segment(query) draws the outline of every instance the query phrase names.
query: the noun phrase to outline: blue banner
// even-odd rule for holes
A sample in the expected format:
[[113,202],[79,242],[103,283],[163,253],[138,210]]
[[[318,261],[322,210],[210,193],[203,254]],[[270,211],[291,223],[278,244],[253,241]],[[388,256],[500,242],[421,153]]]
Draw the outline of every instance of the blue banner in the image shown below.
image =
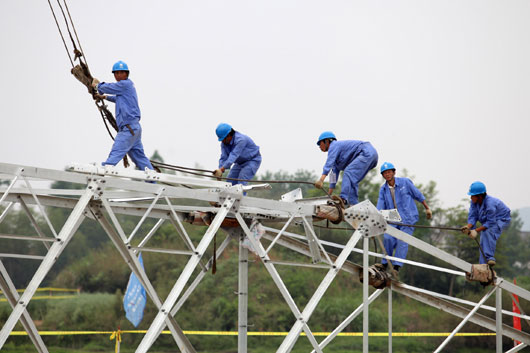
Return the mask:
[[[139,325],[143,318],[144,310],[146,303],[146,294],[145,290],[138,279],[134,273],[131,273],[127,287],[124,297],[124,307],[126,314],[126,318],[136,327]],[[143,269],[143,261],[141,253],[138,259]]]

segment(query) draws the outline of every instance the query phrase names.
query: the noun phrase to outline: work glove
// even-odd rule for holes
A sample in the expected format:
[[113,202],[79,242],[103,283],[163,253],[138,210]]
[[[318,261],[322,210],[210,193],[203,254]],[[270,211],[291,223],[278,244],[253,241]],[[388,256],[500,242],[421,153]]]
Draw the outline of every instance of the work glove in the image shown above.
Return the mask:
[[94,98],[97,100],[102,100],[106,99],[107,96],[106,95],[96,94],[95,93]]
[[433,214],[431,210],[432,209],[426,209],[426,218],[430,220],[431,219],[432,219]]
[[323,185],[323,181],[319,179],[314,183],[314,186],[319,189],[322,189]]
[[467,225],[465,227],[464,225],[461,229],[462,233],[463,233],[467,235],[469,235],[470,231],[470,230]]
[[220,178],[222,177],[223,173],[221,169],[216,169],[213,173],[215,177]]
[[475,230],[470,230],[468,234],[468,236],[472,239],[476,239],[478,234],[479,233]]
[[93,78],[91,85],[94,89],[96,89],[98,84],[101,82],[96,78]]

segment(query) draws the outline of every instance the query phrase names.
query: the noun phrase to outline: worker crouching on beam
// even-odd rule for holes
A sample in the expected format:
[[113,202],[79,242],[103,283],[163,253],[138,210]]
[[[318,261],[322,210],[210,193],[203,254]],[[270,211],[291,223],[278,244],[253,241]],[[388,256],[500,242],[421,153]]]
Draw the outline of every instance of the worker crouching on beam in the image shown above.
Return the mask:
[[[468,217],[468,224],[462,228],[462,232],[474,240],[480,232],[481,235],[480,240],[480,245],[481,249],[479,259],[480,264],[487,264],[493,267],[496,263],[494,256],[497,241],[503,231],[509,227],[511,220],[511,211],[502,201],[486,194],[486,185],[479,181],[471,183],[468,194],[471,199]],[[474,228],[478,220],[482,226]]]
[[[427,204],[424,196],[409,178],[395,177],[396,169],[392,163],[385,162],[381,167],[380,171],[385,182],[380,189],[377,205],[377,210],[397,209],[402,220],[402,223],[413,225],[419,220],[419,216],[415,201],[422,203],[426,211],[426,219],[432,219],[432,212]],[[408,251],[408,244],[385,233],[384,236],[384,245],[387,255],[405,259]],[[414,227],[397,225],[388,225],[398,229],[410,235],[414,233]],[[394,270],[398,271],[403,266],[402,262],[393,260],[392,263]],[[382,266],[386,269],[388,265],[387,259],[382,259]]]
[[368,142],[353,140],[344,140],[338,141],[332,131],[325,131],[319,137],[317,143],[322,152],[328,152],[327,160],[323,169],[322,176],[314,183],[315,187],[321,189],[324,181],[328,174],[332,171],[334,178],[330,177],[330,184],[328,192],[330,195],[337,184],[335,178],[338,178],[340,171],[344,171],[340,196],[345,205],[353,205],[358,203],[358,184],[363,180],[367,173],[377,165],[378,159],[378,154],[374,147]]
[[141,140],[142,130],[139,122],[141,117],[136,90],[134,84],[129,78],[129,69],[126,63],[122,61],[118,61],[113,65],[112,72],[117,82],[113,83],[100,83],[98,79],[93,79],[92,85],[99,93],[98,98],[105,99],[116,104],[115,112],[118,129],[111,151],[107,159],[102,165],[116,165],[128,154],[139,170],[143,170],[146,168],[153,170],[153,167],[145,154]]
[[221,144],[221,156],[219,160],[219,167],[213,173],[216,177],[220,178],[226,169],[230,169],[227,179],[240,179],[238,180],[229,180],[233,185],[240,184],[246,185],[249,183],[245,180],[251,180],[255,175],[260,165],[262,160],[259,148],[251,138],[235,130],[229,124],[221,123],[216,127],[216,134]]

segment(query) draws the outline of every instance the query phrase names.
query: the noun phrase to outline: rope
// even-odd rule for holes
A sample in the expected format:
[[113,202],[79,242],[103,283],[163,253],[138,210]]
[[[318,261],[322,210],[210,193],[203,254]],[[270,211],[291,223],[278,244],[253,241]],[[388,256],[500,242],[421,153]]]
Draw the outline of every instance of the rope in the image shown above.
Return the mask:
[[80,49],[80,51],[83,57],[84,57],[84,61],[88,69],[88,63],[85,54],[83,50],[76,31],[73,20],[72,21],[71,15],[69,11],[68,4],[67,6],[66,0],[63,0],[65,6],[67,11],[70,22],[74,31],[75,36]]
[[52,6],[50,0],[48,0],[49,5],[56,24],[57,28],[58,29],[62,40],[66,51],[72,67],[74,67],[74,64],[69,52],[61,30],[56,17]]

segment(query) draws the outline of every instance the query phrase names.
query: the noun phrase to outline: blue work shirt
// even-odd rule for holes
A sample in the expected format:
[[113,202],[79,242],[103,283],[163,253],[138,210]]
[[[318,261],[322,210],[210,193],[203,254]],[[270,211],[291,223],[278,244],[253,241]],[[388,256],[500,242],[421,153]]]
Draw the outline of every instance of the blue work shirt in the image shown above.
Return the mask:
[[219,168],[223,167],[228,170],[234,163],[239,164],[243,164],[260,156],[259,146],[256,145],[250,137],[236,131],[233,136],[232,139],[228,145],[222,142],[221,143],[221,156],[219,162]]
[[[419,220],[419,216],[415,200],[421,203],[426,199],[418,188],[414,186],[413,182],[408,178],[401,178],[395,177],[395,183],[394,187],[395,191],[395,196],[397,209],[402,219],[402,223],[410,224],[414,224]],[[376,209],[380,210],[384,209],[386,210],[395,208],[391,193],[390,188],[387,182],[380,187],[380,191]]]
[[128,79],[113,83],[100,83],[97,87],[100,94],[112,94],[107,96],[108,101],[115,102],[116,106],[115,110],[116,120],[118,126],[120,130],[127,124],[131,124],[138,123],[141,117],[136,90],[132,81]]
[[[327,159],[322,172],[323,175],[328,175],[331,170],[335,173],[337,180],[339,175],[340,171],[344,170],[361,152],[364,141],[354,140],[341,140],[337,141],[332,141],[329,147]],[[334,188],[335,184],[336,183],[332,183]]]
[[470,205],[468,217],[468,223],[474,225],[475,225],[478,220],[482,225],[488,229],[498,226],[502,229],[505,224],[511,220],[510,209],[500,200],[487,194],[486,196],[481,204],[471,202]]

